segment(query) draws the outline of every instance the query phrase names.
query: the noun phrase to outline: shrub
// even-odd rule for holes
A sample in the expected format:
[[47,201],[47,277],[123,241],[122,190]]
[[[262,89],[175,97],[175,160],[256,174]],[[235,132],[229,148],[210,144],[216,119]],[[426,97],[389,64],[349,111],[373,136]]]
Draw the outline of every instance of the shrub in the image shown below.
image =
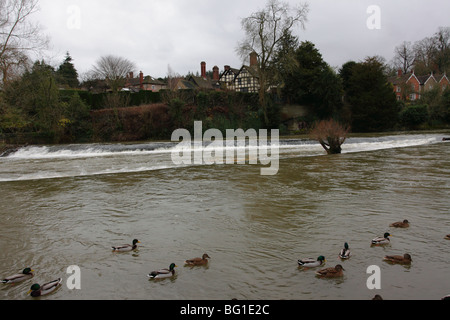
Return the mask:
[[425,123],[428,119],[428,105],[412,105],[405,108],[401,111],[399,115],[400,123],[405,127],[409,129],[417,129],[421,124]]

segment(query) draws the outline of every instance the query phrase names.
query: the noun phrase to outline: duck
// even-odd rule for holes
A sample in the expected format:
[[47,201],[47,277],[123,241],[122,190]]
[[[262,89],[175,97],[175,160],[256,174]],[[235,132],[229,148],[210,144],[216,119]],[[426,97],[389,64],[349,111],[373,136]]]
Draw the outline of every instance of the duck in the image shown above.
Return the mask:
[[190,259],[185,261],[185,265],[192,266],[197,266],[206,265],[208,262],[208,257],[210,260],[210,257],[207,253],[203,254],[202,258],[197,257],[197,258]]
[[137,243],[140,243],[140,241],[136,239],[134,239],[132,243],[133,244],[128,244],[117,246],[113,246],[112,248],[114,252],[129,252],[137,249]]
[[346,270],[342,267],[343,266],[339,264],[334,267],[327,268],[317,271],[316,274],[317,276],[325,278],[331,278],[342,277],[343,275],[343,271],[345,271]]
[[323,265],[326,261],[325,257],[321,255],[316,259],[311,258],[299,259],[298,262],[299,266],[306,268],[313,268],[318,267]]
[[395,222],[391,224],[390,223],[390,227],[401,228],[408,228],[409,226],[409,221],[405,219],[405,220],[397,222]]
[[348,243],[347,242],[344,244],[344,248],[340,251],[339,256],[342,259],[349,259],[351,255],[351,252],[350,252]]
[[34,276],[33,272],[35,271],[30,268],[25,268],[22,272],[14,275],[9,276],[2,280],[2,283],[8,284],[17,283],[33,278]]
[[38,297],[42,296],[47,295],[53,292],[61,286],[62,278],[57,279],[49,282],[42,285],[37,284],[33,284],[28,292],[32,297]]
[[390,237],[391,235],[391,234],[387,232],[382,236],[384,237],[379,237],[372,239],[371,245],[385,245],[390,243],[389,235]]
[[411,264],[412,260],[411,255],[407,253],[406,252],[403,256],[399,255],[389,255],[384,257],[383,260],[386,261],[393,263],[404,264]]
[[450,240],[450,234],[449,234],[445,236],[444,239],[449,240]]
[[169,267],[169,269],[162,269],[154,271],[153,271],[147,275],[150,279],[160,279],[173,277],[175,274],[175,267],[177,267],[178,266],[174,263],[172,263]]

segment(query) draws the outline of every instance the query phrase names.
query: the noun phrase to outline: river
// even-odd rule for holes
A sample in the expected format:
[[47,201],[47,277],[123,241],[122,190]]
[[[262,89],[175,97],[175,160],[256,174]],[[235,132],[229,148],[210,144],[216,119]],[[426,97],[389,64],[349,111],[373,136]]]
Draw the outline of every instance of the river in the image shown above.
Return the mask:
[[[35,277],[20,284],[0,286],[0,300],[28,300],[27,292],[33,282],[42,283],[61,277],[63,281],[60,290],[40,299],[63,300],[188,300],[231,300],[368,300],[378,293],[385,299],[414,300],[437,300],[450,293],[449,263],[450,259],[450,240],[443,239],[450,231],[450,142],[443,142],[441,137],[450,136],[449,131],[437,132],[353,136],[347,140],[340,155],[327,156],[319,144],[307,139],[281,139],[279,143],[279,169],[276,175],[261,175],[261,164],[244,163],[201,165],[176,165],[171,157],[177,144],[166,142],[45,146],[27,146],[0,160],[0,190],[2,194],[0,246],[0,276],[5,277],[30,266],[35,270]],[[314,269],[304,270],[298,267],[297,260],[306,257],[317,258],[320,254],[326,257],[326,267],[342,264],[345,276],[338,279],[322,279],[315,276]],[[156,269],[168,267],[172,262],[178,264],[176,277],[159,281],[149,280],[146,274]],[[382,260],[385,255],[411,253],[412,266],[392,265]],[[130,242],[135,238],[141,240],[137,251],[128,253],[112,253],[111,246]],[[206,252],[211,258],[207,267],[184,267],[184,260],[199,256]],[[380,289],[368,289],[368,266],[379,266]],[[391,245],[371,248],[371,238],[391,232]],[[79,266],[79,289],[69,287],[72,274],[67,272],[69,266]],[[337,255],[347,241],[353,254],[349,260],[341,261]],[[394,229],[388,224],[404,219],[411,221],[408,229]]]

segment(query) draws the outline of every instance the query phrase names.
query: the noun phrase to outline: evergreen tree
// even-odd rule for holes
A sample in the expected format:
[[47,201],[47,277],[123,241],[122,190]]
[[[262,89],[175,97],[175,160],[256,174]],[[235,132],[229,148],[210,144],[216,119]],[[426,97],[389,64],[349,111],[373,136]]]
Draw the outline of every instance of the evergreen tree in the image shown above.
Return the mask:
[[63,63],[61,64],[56,72],[56,77],[58,84],[62,85],[67,86],[70,88],[78,88],[79,86],[78,73],[73,63],[72,62],[73,60],[69,53],[70,52],[66,52],[66,57]]
[[347,100],[350,106],[352,121],[352,130],[356,132],[370,132],[387,130],[392,128],[396,123],[398,116],[398,106],[392,85],[388,83],[387,77],[384,72],[384,65],[375,57],[369,57],[363,62],[355,64],[351,69],[351,74],[346,85],[346,92]]
[[332,117],[339,112],[341,105],[342,86],[340,79],[334,71],[323,59],[321,54],[312,42],[307,41],[302,43],[295,52],[296,66],[286,77],[283,95],[290,103],[303,105],[309,107],[313,116],[323,119]]

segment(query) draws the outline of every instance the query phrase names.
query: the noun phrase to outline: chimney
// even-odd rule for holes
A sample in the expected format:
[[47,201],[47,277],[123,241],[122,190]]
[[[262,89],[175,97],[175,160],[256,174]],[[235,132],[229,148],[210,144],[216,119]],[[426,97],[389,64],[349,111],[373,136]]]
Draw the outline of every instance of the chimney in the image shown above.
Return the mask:
[[132,79],[133,79],[134,74],[132,73],[134,72],[129,72],[129,78]]
[[140,89],[143,90],[144,88],[143,82],[144,78],[143,72],[141,70],[140,72]]
[[206,62],[201,62],[201,77],[205,79],[206,79]]
[[257,53],[253,51],[250,55],[250,66],[256,66],[258,62],[258,57]]
[[218,81],[220,77],[219,74],[219,68],[216,66],[214,66],[213,71],[213,79],[214,81]]
[[397,73],[398,77],[400,77],[402,76],[402,71],[399,67],[398,71],[398,75]]

